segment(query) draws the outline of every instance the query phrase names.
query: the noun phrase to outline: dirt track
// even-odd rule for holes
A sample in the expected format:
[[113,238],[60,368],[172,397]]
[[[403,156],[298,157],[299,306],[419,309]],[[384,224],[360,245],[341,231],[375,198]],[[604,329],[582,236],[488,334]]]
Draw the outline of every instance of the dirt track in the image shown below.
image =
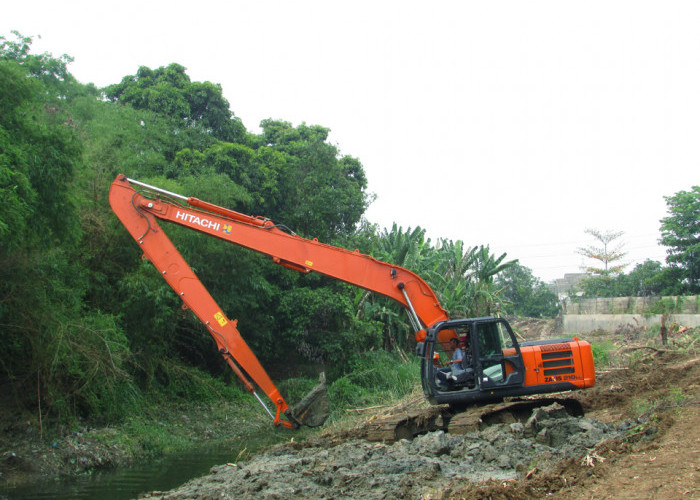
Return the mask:
[[511,499],[552,497],[568,499],[649,498],[700,498],[698,471],[700,467],[700,357],[663,351],[634,363],[628,368],[600,372],[595,388],[575,394],[586,410],[586,418],[574,418],[563,415],[555,409],[536,415],[524,424],[498,424],[477,432],[455,435],[438,431],[392,444],[372,443],[357,437],[363,435],[363,424],[344,434],[327,432],[320,437],[306,442],[281,445],[244,463],[216,466],[210,474],[169,492],[153,492],[145,498],[378,498],[472,498]]

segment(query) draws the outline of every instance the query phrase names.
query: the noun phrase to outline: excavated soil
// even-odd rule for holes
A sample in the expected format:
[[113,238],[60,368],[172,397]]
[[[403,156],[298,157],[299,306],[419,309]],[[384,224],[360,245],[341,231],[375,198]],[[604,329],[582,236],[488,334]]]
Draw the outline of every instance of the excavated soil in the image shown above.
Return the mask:
[[464,434],[447,433],[440,430],[392,443],[371,442],[365,439],[374,416],[348,431],[326,433],[301,443],[291,442],[271,448],[245,462],[225,464],[212,468],[209,475],[191,481],[172,491],[148,493],[141,498],[156,499],[212,498],[249,499],[305,498],[332,499],[358,498],[369,499],[524,499],[547,498],[578,499],[699,498],[700,436],[700,358],[690,350],[684,353],[663,349],[653,351],[622,368],[598,372],[597,387],[565,396],[577,398],[585,410],[585,417],[571,417],[556,404],[534,410],[526,421],[496,424]]

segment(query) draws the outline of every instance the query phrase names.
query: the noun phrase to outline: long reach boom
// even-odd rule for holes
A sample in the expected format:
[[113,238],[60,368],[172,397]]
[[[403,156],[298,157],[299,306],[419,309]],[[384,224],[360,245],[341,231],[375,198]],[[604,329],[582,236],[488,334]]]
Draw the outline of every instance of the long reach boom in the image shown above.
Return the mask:
[[[419,276],[407,269],[374,259],[370,256],[301,237],[265,218],[249,216],[190,197],[181,196],[119,175],[112,183],[109,198],[113,210],[143,251],[145,259],[150,260],[188,308],[202,321],[214,339],[221,354],[246,387],[266,409],[275,424],[289,427],[322,425],[329,413],[328,395],[323,381],[294,408],[290,408],[238,330],[236,321],[228,318],[160,227],[159,221],[170,222],[270,256],[275,263],[303,273],[317,272],[391,298],[404,306],[416,332],[416,353],[421,359],[421,380],[425,396],[433,404],[448,404],[453,408],[502,400],[508,398],[589,388],[595,384],[595,367],[590,343],[575,337],[519,342],[506,319],[494,317],[464,318],[449,319],[430,286]],[[263,391],[275,407],[274,412],[266,405],[257,388]]]
[[[212,335],[221,354],[245,386],[259,401],[277,425],[295,427],[300,424],[321,425],[328,413],[327,395],[304,398],[303,407],[291,409],[237,329],[237,321],[229,319],[211,296],[159,225],[158,220],[174,223],[270,256],[275,263],[303,273],[314,271],[389,297],[406,307],[417,334],[424,336],[426,329],[449,318],[433,291],[424,280],[410,270],[377,260],[367,255],[307,239],[286,231],[268,219],[246,215],[193,198],[180,195],[130,179],[121,174],[112,182],[109,198],[112,209],[142,249],[144,254],[183,301],[183,307],[191,309]],[[275,405],[274,414],[258,394],[255,386],[259,387]]]

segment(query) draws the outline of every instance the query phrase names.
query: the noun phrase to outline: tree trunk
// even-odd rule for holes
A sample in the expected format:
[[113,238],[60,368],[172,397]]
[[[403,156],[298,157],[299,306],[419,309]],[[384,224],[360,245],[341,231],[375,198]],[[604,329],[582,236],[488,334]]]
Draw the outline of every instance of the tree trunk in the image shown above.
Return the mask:
[[667,335],[666,318],[667,314],[662,314],[661,319],[660,334],[663,347],[667,345]]

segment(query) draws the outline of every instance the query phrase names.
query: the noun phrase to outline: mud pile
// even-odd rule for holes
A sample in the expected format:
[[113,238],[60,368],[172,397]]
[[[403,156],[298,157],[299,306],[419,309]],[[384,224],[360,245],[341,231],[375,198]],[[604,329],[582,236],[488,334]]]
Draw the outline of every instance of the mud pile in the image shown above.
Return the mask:
[[365,498],[369,499],[430,497],[446,488],[454,488],[466,482],[515,479],[533,469],[547,470],[565,458],[583,456],[598,443],[619,434],[614,428],[594,419],[570,417],[561,406],[555,404],[549,407],[536,409],[525,423],[496,424],[481,431],[460,435],[437,431],[389,445],[361,440],[352,440],[337,444],[314,443],[303,445],[281,445],[244,463],[223,465],[212,468],[209,475],[194,480],[171,492],[153,492],[141,498],[246,498],[265,499],[288,498]]

